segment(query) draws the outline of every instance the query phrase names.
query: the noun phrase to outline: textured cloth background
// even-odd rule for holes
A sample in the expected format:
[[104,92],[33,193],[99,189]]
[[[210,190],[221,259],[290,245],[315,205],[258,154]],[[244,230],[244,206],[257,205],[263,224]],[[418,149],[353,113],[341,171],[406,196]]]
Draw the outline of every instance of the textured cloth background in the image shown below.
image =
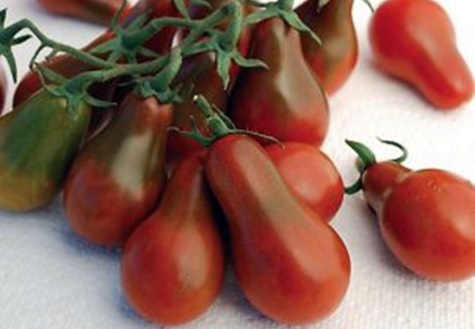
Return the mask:
[[[119,252],[96,247],[76,237],[66,223],[59,200],[49,207],[27,214],[14,214],[0,211],[0,329],[55,329],[124,328],[140,329],[157,327],[142,320],[131,311],[122,297],[119,280]],[[397,140],[407,146],[411,155],[406,163],[411,168],[435,167],[449,169],[475,182],[475,100],[452,112],[436,111],[409,87],[390,78],[376,69],[372,63],[367,41],[366,29],[370,13],[362,1],[355,0],[354,14],[360,45],[360,56],[357,68],[344,88],[331,98],[331,128],[323,149],[332,157],[348,185],[357,177],[354,167],[355,155],[344,144],[344,138],[356,139],[370,145],[381,158],[394,156],[396,151],[377,142],[375,137]],[[329,319],[304,328],[325,329],[475,329],[475,279],[454,283],[436,283],[421,279],[403,269],[388,252],[380,237],[375,219],[368,210],[360,194],[345,198],[342,208],[332,224],[342,236],[350,252],[352,261],[352,276],[349,290],[342,305]],[[248,304],[230,272],[218,300],[205,316],[182,327],[192,329],[241,328],[285,328],[263,317]],[[48,15],[32,0],[1,0],[0,7],[9,7],[7,23],[27,16],[52,37],[72,45],[82,46],[103,30],[99,27]],[[458,44],[472,71],[475,72],[475,7],[470,1],[454,0],[438,0],[446,9],[453,20],[458,36]],[[17,50],[21,74],[27,71],[27,60],[33,51],[33,42]],[[381,0],[372,0],[376,6]]]

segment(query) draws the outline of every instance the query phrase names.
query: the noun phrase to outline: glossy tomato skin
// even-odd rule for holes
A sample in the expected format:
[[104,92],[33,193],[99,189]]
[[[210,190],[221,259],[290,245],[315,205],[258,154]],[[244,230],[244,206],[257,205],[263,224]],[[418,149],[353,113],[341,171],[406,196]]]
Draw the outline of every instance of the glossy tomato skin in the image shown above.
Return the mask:
[[290,324],[301,324],[315,322],[327,316],[337,308],[345,294],[349,283],[350,261],[347,251],[342,241],[333,229],[289,190],[263,148],[250,137],[242,135],[229,135],[216,141],[209,147],[205,165],[205,172],[212,190],[224,212],[229,229],[231,255],[233,268],[240,285],[248,299],[260,312],[281,323]]
[[332,0],[322,6],[323,0],[307,0],[297,7],[295,11],[301,19],[322,41],[322,45],[317,44],[312,38],[305,34],[301,34],[302,47],[303,53],[307,62],[322,84],[326,92],[331,95],[341,88],[348,79],[353,71],[356,65],[358,57],[358,45],[354,23],[352,17],[352,11],[354,0]]
[[[67,1],[55,0],[36,0],[40,5],[51,13],[58,15],[63,15],[72,17],[106,26],[107,26],[114,15],[119,9],[121,7],[123,0],[71,0]],[[121,18],[123,19],[128,13],[130,9],[130,5],[127,4],[123,11]]]
[[221,288],[225,271],[224,249],[216,224],[215,206],[203,173],[202,154],[192,153],[185,157],[177,166],[167,186],[161,203],[151,216],[136,229],[127,241],[121,261],[121,280],[124,293],[130,305],[143,317],[163,325],[175,325],[190,321],[205,313],[215,300]]
[[170,105],[160,105],[154,97],[145,98],[132,91],[125,99],[116,115],[106,129],[86,144],[76,158],[65,183],[63,201],[67,218],[74,231],[91,242],[108,246],[122,246],[129,234],[154,208],[165,185],[166,180],[165,151],[167,131],[172,115]]
[[58,195],[63,185],[67,173],[84,137],[91,115],[91,108],[81,101],[73,111],[69,111],[66,100],[55,96],[43,89],[15,110],[7,113],[0,117],[0,208],[11,211],[27,211],[39,208],[48,204]]
[[265,146],[265,150],[275,165],[280,174],[291,190],[318,214],[324,220],[329,221],[333,218],[339,209],[342,203],[344,194],[344,185],[340,174],[332,161],[326,154],[316,147],[307,144],[294,142],[288,142],[286,143],[276,143]]
[[390,74],[407,82],[418,90],[434,106],[441,109],[454,109],[473,97],[474,89],[473,77],[456,44],[454,28],[450,18],[442,7],[432,0],[388,0],[381,4],[372,15],[369,27],[369,39],[375,62],[381,68]]
[[230,96],[229,110],[230,116],[238,127],[274,136],[281,141],[295,141],[318,145],[322,144],[327,134],[329,122],[328,103],[323,89],[303,58],[298,32],[288,26],[278,18],[273,18],[261,22],[254,27],[249,57],[262,59],[267,65],[269,69],[261,68],[243,69],[240,74]]
[[[398,164],[384,162],[370,167],[363,177],[363,184],[367,192],[374,196],[372,207],[377,211],[380,226],[383,237],[388,246],[395,256],[410,270],[423,277],[434,280],[449,281],[467,279],[475,274],[475,188],[470,182],[452,173],[437,169],[427,169],[415,171],[411,171],[404,167],[397,173]],[[391,171],[392,180],[386,180],[390,184],[385,186],[378,181],[379,175],[386,170]],[[380,190],[373,190],[373,186]]]

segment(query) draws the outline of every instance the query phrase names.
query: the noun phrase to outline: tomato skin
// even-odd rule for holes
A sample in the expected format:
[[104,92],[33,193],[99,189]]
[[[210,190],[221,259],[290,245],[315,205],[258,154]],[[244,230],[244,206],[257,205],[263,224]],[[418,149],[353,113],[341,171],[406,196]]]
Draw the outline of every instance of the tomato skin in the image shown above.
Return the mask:
[[[434,280],[447,281],[467,279],[475,274],[475,188],[471,183],[461,177],[446,171],[435,169],[428,169],[413,171],[394,163],[382,162],[369,167],[363,177],[363,184],[366,194],[372,195],[374,199],[369,199],[370,204],[377,212],[383,238],[394,255],[410,270],[423,277]],[[379,181],[381,173],[387,185]],[[390,174],[384,175],[387,170]]]
[[454,28],[450,18],[441,6],[431,0],[389,0],[382,3],[376,10],[372,16],[369,27],[369,39],[375,62],[385,71],[392,75],[405,81],[416,88],[431,104],[440,109],[455,109],[472,98],[474,91],[474,85],[473,78],[467,65],[459,51],[456,44]]
[[94,243],[110,246],[121,246],[132,231],[153,209],[157,202],[166,182],[165,150],[167,131],[172,115],[170,105],[161,105],[153,97],[145,99],[132,91],[125,99],[116,115],[106,129],[86,144],[76,158],[65,183],[63,201],[67,218],[71,226],[76,233]]
[[332,0],[319,9],[321,0],[307,0],[295,9],[296,12],[304,23],[322,40],[323,44],[320,46],[306,34],[301,34],[302,47],[303,53],[307,62],[322,84],[326,92],[331,95],[340,89],[348,79],[356,66],[359,51],[355,28],[352,17],[353,0]]
[[210,192],[203,174],[202,153],[192,153],[184,158],[177,166],[167,186],[161,203],[151,216],[136,229],[127,241],[121,261],[121,279],[124,293],[130,305],[142,316],[149,320],[165,325],[181,324],[192,320],[203,314],[217,298],[223,282],[225,271],[224,248],[217,227],[215,210]]
[[290,192],[263,148],[255,141],[246,135],[228,135],[216,141],[209,147],[205,165],[205,173],[212,190],[224,212],[229,228],[232,263],[237,279],[250,302],[263,314],[281,323],[292,324],[301,324],[314,322],[327,316],[336,309],[344,296],[349,283],[350,259],[343,242],[332,228],[314,212]]
[[294,142],[287,142],[265,145],[265,150],[275,165],[283,179],[294,193],[295,193],[322,218],[327,221],[330,221],[338,211],[342,203],[344,194],[344,187],[342,179],[337,169],[329,157],[316,147],[307,144]]
[[[58,15],[63,15],[72,17],[102,25],[107,26],[114,15],[118,11],[122,4],[123,0],[71,0],[67,1],[55,0],[36,0],[40,5],[51,13]],[[131,7],[127,4],[123,11],[121,18],[123,19],[128,13]]]
[[262,68],[242,69],[230,96],[229,110],[230,116],[238,127],[274,136],[281,141],[295,141],[318,145],[322,144],[328,130],[329,121],[328,104],[326,96],[317,79],[308,67],[303,57],[301,50],[299,33],[289,27],[279,17],[260,22],[254,27],[249,57],[262,59],[267,64],[268,69]]
[[0,117],[0,208],[12,211],[29,211],[47,205],[57,196],[61,189],[66,175],[84,137],[90,119],[91,111],[90,107],[84,103],[80,103],[72,114],[68,111],[66,99],[56,97],[43,89],[18,108]]

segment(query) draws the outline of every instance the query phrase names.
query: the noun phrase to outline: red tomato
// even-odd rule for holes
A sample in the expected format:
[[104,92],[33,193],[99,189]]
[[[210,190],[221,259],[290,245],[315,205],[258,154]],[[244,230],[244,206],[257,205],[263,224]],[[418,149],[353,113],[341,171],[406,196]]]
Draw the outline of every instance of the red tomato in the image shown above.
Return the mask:
[[216,140],[208,149],[208,153],[205,163],[205,173],[213,192],[222,208],[228,223],[233,267],[238,281],[249,301],[263,314],[279,322],[289,324],[301,324],[315,322],[331,314],[338,306],[344,297],[349,283],[350,261],[346,248],[337,233],[322,219],[291,192],[281,178],[277,170],[263,148],[254,139],[244,135],[231,134]]
[[172,116],[171,106],[159,104],[154,97],[144,98],[132,91],[123,102],[117,114],[103,131],[85,145],[76,158],[68,175],[64,188],[64,203],[66,216],[75,232],[93,242],[109,246],[121,246],[132,231],[153,209],[156,204],[165,184],[166,175],[165,160],[165,152],[167,132]]
[[256,68],[242,69],[230,95],[229,114],[238,127],[270,135],[282,141],[295,141],[318,145],[322,144],[327,134],[329,123],[328,103],[325,94],[316,77],[309,68],[302,54],[299,33],[288,26],[279,18],[272,18],[258,23],[253,30],[250,52],[249,57],[262,59],[269,68]]
[[[41,6],[53,14],[69,16],[103,25],[108,25],[114,14],[118,11],[124,0],[70,0],[66,1],[58,0],[37,0]],[[130,9],[130,5],[126,5],[121,18],[125,17]]]
[[331,95],[341,88],[354,70],[358,57],[358,43],[355,28],[352,17],[353,0],[332,0],[324,4],[324,0],[305,0],[296,10],[296,12],[304,23],[322,40],[322,45],[317,44],[309,35],[301,34],[302,44],[302,49],[306,60],[311,68],[320,80],[326,92]]
[[394,255],[408,268],[419,275],[429,279],[447,281],[465,279],[475,275],[475,188],[469,181],[447,171],[432,169],[413,171],[395,162],[387,161],[366,163],[362,176],[362,187],[365,197],[369,204],[377,213],[383,238]]
[[307,144],[294,142],[280,143],[270,144],[265,147],[267,153],[275,165],[283,179],[291,189],[321,217],[325,220],[330,221],[339,209],[342,203],[344,194],[344,187],[342,179],[337,169],[329,157],[316,147]]
[[450,18],[441,6],[432,0],[387,0],[378,7],[372,16],[369,27],[369,39],[374,58],[379,67],[390,74],[407,82],[419,90],[426,99],[435,106],[442,109],[453,109],[468,101],[473,96],[474,90],[473,78],[468,67],[456,45],[454,28]]
[[121,274],[124,293],[129,303],[142,317],[164,325],[174,325],[188,322],[204,313],[214,302],[220,290],[223,281],[225,270],[224,250],[217,227],[215,210],[207,183],[204,178],[202,158],[201,154],[193,153],[178,164],[167,186],[161,203],[152,215],[136,229],[127,241],[121,261]]

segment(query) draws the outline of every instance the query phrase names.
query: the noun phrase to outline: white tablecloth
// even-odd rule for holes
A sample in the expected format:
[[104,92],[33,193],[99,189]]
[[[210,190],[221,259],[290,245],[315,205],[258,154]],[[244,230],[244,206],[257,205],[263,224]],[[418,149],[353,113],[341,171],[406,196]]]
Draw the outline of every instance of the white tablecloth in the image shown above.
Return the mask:
[[[143,321],[130,310],[122,295],[118,275],[119,253],[94,246],[75,236],[65,221],[60,202],[56,201],[52,206],[31,213],[15,214],[0,211],[0,329],[38,328],[42,329],[69,328],[88,329],[155,328],[153,324]],[[406,164],[412,168],[435,167],[449,169],[475,182],[475,104],[473,100],[456,111],[444,112],[435,110],[408,86],[389,78],[376,69],[372,63],[367,41],[366,29],[370,13],[362,1],[355,0],[354,13],[360,45],[360,57],[356,70],[344,88],[331,98],[331,129],[323,148],[335,162],[348,184],[355,179],[354,154],[344,143],[345,138],[360,140],[371,146],[381,158],[394,156],[396,151],[377,142],[375,137],[397,140],[407,146],[411,154]],[[346,198],[333,224],[345,241],[352,258],[352,276],[349,291],[340,308],[329,318],[307,328],[324,329],[475,329],[475,279],[453,283],[437,283],[421,279],[403,269],[389,253],[379,235],[376,220],[368,210],[360,194]],[[241,328],[282,328],[277,324],[263,317],[249,305],[230,274],[227,278],[219,299],[205,316],[183,327],[192,329]],[[103,30],[99,27],[48,15],[32,0],[1,0],[0,7],[9,7],[7,23],[25,17],[31,19],[53,38],[78,46],[86,43]],[[458,46],[475,73],[475,7],[470,1],[452,0],[438,0],[446,9],[452,18],[458,34]],[[26,61],[33,50],[33,42],[17,51],[21,75],[27,70]],[[382,0],[373,0],[375,6]]]

